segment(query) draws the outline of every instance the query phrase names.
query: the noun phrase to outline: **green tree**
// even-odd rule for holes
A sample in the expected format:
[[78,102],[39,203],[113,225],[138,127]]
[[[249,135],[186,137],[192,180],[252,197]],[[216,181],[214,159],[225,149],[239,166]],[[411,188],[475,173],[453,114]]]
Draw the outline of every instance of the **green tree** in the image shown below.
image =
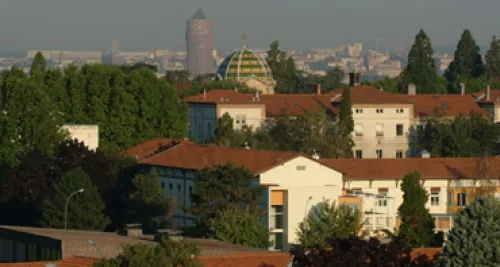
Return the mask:
[[404,92],[409,84],[412,83],[416,85],[417,93],[445,93],[445,91],[438,91],[438,89],[443,90],[436,87],[436,81],[437,75],[434,57],[434,51],[432,47],[431,41],[422,28],[420,30],[416,37],[408,56],[408,63],[402,74],[403,82],[402,80],[400,91]]
[[344,71],[338,67],[333,67],[335,68],[326,71],[326,75],[322,78],[321,84],[323,92],[326,93],[344,87],[343,81],[344,79]]
[[168,219],[173,208],[169,199],[165,197],[161,188],[157,174],[149,173],[151,174],[139,174],[135,176],[132,183],[135,189],[135,191],[129,195],[129,200],[126,212],[126,220],[130,223],[141,223],[144,232],[149,233],[153,233],[161,224],[165,224]]
[[247,209],[241,210],[224,209],[217,212],[215,218],[210,220],[210,230],[214,233],[216,238],[222,241],[234,244],[247,246],[250,247],[267,249],[271,244],[269,237],[269,233],[266,226],[263,223],[263,216],[255,211],[251,211]]
[[325,248],[329,247],[328,240],[329,237],[344,239],[349,237],[356,236],[359,234],[362,228],[361,215],[358,210],[354,210],[347,206],[337,206],[335,202],[325,201],[312,208],[306,218],[299,225],[297,232],[299,243],[306,248],[311,248],[319,246],[321,248]]
[[417,171],[406,174],[401,185],[401,189],[403,192],[403,202],[398,209],[398,215],[401,220],[398,236],[408,247],[424,247],[433,243],[435,236],[434,232],[435,222],[429,211],[426,207],[426,203],[428,202],[428,192],[420,185],[420,175]]
[[216,126],[215,132],[215,136],[212,140],[208,140],[209,143],[214,143],[221,146],[232,146],[235,135],[235,132],[233,126],[233,120],[229,114],[228,113],[224,113],[224,115],[218,119],[217,128]]
[[279,93],[292,93],[296,92],[297,82],[297,72],[295,63],[294,59],[290,56],[289,56],[286,62],[284,72],[283,79]]
[[93,265],[96,267],[176,267],[180,266],[187,267],[201,267],[202,265],[195,257],[199,255],[199,249],[193,244],[182,240],[179,242],[163,240],[161,244],[156,246],[142,244],[130,245],[123,245],[123,253],[114,259],[107,259]]
[[338,131],[340,135],[343,139],[341,143],[340,141],[337,145],[341,146],[342,156],[347,158],[351,158],[353,156],[352,151],[354,144],[351,135],[354,130],[354,122],[352,114],[351,91],[350,87],[346,87],[342,94],[342,100],[339,112],[338,127]]
[[229,163],[223,166],[217,166],[200,171],[198,177],[195,182],[195,191],[191,196],[192,207],[188,209],[191,213],[199,218],[199,228],[207,235],[211,235],[210,226],[210,220],[216,217],[218,211],[225,208],[242,211],[247,208],[252,212],[259,210],[261,202],[259,198],[262,196],[262,188],[255,185],[255,180],[253,174],[243,167],[236,167]]
[[460,92],[459,83],[464,82],[465,83],[471,79],[475,79],[483,75],[484,71],[484,67],[479,47],[476,43],[469,29],[465,29],[462,34],[454,55],[454,60],[450,64],[444,75],[450,86],[453,92]]
[[30,69],[30,77],[31,77],[36,80],[39,85],[41,85],[44,76],[47,68],[47,63],[42,53],[41,52],[37,52],[32,62]]
[[92,183],[88,175],[79,167],[68,172],[54,185],[52,197],[48,199],[42,211],[42,218],[40,223],[43,227],[52,228],[60,228],[64,227],[65,219],[65,207],[68,197],[74,192],[80,189],[84,189],[84,192],[74,195],[69,202],[67,216],[67,225],[69,229],[92,230],[102,231],[111,222],[103,213],[105,206],[96,187]]
[[500,40],[497,39],[496,36],[493,36],[489,49],[486,54],[485,59],[485,71],[487,78],[491,80],[500,81]]
[[481,198],[471,204],[463,210],[456,217],[454,221],[454,225],[449,234],[443,250],[443,254],[440,258],[439,262],[439,266],[445,267],[460,266],[500,266],[500,254],[499,250],[500,242],[498,235],[500,228],[498,221],[500,221],[500,201],[492,196],[485,198]]

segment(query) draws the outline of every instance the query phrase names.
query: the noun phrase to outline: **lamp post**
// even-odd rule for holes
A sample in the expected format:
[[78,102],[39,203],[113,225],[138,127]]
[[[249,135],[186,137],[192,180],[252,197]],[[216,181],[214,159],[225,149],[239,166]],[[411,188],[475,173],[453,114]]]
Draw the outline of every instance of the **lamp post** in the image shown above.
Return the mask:
[[84,189],[79,189],[79,190],[72,192],[67,199],[65,206],[65,213],[64,228],[66,231],[67,227],[67,213],[69,201],[71,197],[78,193],[83,193],[84,191]]

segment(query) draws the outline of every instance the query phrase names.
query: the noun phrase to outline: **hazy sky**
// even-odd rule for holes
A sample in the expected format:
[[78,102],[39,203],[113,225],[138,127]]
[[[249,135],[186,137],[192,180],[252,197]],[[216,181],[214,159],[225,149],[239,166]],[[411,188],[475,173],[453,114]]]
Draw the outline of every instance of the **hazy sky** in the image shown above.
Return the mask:
[[185,21],[196,12],[197,7],[201,7],[214,26],[214,47],[220,49],[231,49],[241,46],[241,34],[246,31],[248,37],[247,46],[255,48],[265,48],[272,40],[279,39],[285,48],[332,47],[339,44],[355,41],[361,41],[368,45],[374,44],[375,38],[381,38],[380,47],[410,46],[414,36],[420,27],[425,29],[435,45],[455,44],[464,28],[469,28],[479,44],[489,44],[492,35],[500,35],[498,15],[500,8],[500,0],[306,0],[35,0],[0,0],[0,51],[24,51],[28,49],[88,49],[109,50],[112,39],[118,39],[122,49],[154,49],[158,48],[181,49],[185,47]]

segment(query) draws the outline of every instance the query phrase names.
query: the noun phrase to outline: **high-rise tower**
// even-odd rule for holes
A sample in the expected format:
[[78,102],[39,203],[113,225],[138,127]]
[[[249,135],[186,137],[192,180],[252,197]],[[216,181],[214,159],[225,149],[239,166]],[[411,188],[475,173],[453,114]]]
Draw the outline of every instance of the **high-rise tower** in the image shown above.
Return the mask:
[[190,74],[197,75],[211,73],[214,71],[214,61],[212,55],[213,46],[212,41],[212,22],[208,20],[202,10],[198,9],[196,13],[187,22],[186,42],[187,46],[187,69]]

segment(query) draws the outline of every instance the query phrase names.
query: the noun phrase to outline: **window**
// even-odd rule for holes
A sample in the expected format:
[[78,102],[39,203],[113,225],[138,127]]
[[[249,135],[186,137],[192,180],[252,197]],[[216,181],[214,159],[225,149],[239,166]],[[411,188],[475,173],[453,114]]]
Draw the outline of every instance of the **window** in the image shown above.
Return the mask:
[[466,193],[458,193],[457,196],[457,205],[458,207],[462,207],[466,206]]
[[362,150],[356,150],[355,153],[357,155],[355,155],[357,159],[362,159],[363,157],[363,155]]
[[363,109],[356,109],[355,112],[358,113],[363,113]]
[[379,207],[386,207],[387,205],[387,198],[377,198],[376,206],[377,205]]
[[209,136],[212,135],[212,130],[211,123],[208,123],[207,126],[207,131]]
[[354,129],[356,136],[363,136],[363,125],[361,124],[356,124],[354,128]]
[[296,170],[301,171],[302,171],[306,170],[306,166],[300,165],[299,164],[296,168]]
[[270,250],[275,251],[281,251],[283,248],[283,233],[274,233],[270,234],[270,240],[273,245],[271,246]]
[[383,157],[383,151],[379,149],[380,150],[376,150],[377,158],[379,158],[379,159]]
[[386,207],[387,205],[387,198],[388,188],[378,188],[378,192],[379,196],[377,198],[376,202],[376,206],[382,207]]
[[193,192],[193,187],[191,186],[189,186],[188,191],[189,189],[189,194],[192,194]]
[[383,128],[385,128],[382,126],[385,126],[381,123],[377,123],[376,126],[376,136],[379,137],[384,136]]
[[236,124],[240,124],[241,123],[243,125],[247,124],[246,123],[246,115],[236,115],[235,118],[235,122]]
[[376,109],[376,113],[381,114],[383,113],[383,109]]
[[181,189],[181,185],[179,183],[177,186],[177,189],[180,193]]
[[440,196],[440,192],[431,192],[431,199],[430,197],[431,202],[431,206],[439,206],[440,199],[439,194]]
[[396,127],[396,135],[399,136],[403,136],[403,124],[397,124]]
[[171,183],[169,183],[169,190],[173,190],[173,184]]
[[404,110],[402,109],[396,109],[396,113],[400,113],[400,114],[404,112]]
[[397,150],[396,153],[396,158],[403,158],[403,151],[401,150]]
[[161,188],[164,189],[165,189],[165,183],[163,182],[161,182]]
[[274,229],[272,230],[279,229],[283,229],[284,227],[283,205],[273,205],[271,206],[270,217],[270,229]]
[[447,197],[447,201],[448,207],[452,207],[453,205],[452,193],[450,192],[448,192]]

